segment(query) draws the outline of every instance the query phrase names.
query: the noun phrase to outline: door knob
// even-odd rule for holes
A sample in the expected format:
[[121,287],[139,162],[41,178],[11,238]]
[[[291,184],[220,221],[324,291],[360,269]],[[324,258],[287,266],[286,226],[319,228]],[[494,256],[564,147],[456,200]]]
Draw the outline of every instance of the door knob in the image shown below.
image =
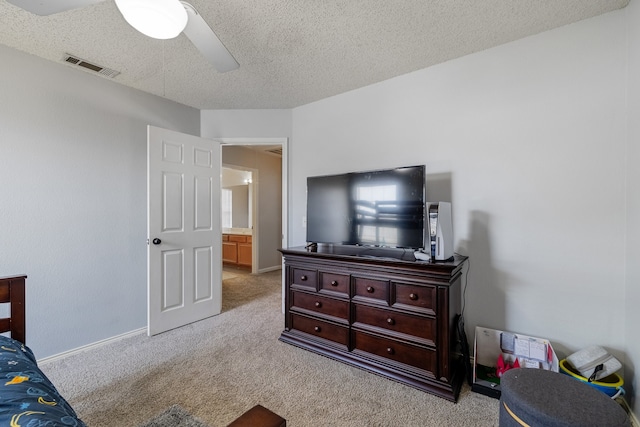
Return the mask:
[[161,243],[161,239],[157,238],[154,238],[152,241],[153,244],[156,245],[162,244]]

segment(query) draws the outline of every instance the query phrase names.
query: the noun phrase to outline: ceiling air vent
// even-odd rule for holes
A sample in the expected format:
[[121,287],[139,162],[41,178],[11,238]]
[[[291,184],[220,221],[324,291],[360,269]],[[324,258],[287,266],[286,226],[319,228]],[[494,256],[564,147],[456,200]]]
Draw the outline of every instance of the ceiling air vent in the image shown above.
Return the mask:
[[86,69],[108,77],[113,78],[120,74],[120,72],[104,67],[94,64],[82,59],[72,55],[66,54],[63,59],[64,62],[71,64],[75,66],[81,67]]
[[283,150],[282,152],[282,148],[275,148],[271,149],[268,149],[267,152],[280,156],[282,156]]

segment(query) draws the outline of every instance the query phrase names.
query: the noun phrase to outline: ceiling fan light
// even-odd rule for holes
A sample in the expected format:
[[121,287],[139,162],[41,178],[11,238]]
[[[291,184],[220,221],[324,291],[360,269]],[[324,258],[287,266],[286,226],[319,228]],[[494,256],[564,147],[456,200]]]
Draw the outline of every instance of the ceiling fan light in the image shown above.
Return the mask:
[[186,10],[179,0],[115,0],[117,7],[125,19],[130,25],[143,34],[156,39],[169,39],[177,37],[184,29],[187,23],[188,17]]

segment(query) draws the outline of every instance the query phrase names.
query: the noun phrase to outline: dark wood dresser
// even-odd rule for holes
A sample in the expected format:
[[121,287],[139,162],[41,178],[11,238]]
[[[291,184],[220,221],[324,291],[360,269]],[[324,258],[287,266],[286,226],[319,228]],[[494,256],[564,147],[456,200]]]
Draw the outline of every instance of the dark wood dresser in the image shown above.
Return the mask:
[[454,317],[460,313],[462,268],[466,258],[457,256],[452,262],[432,263],[414,260],[413,251],[389,249],[331,245],[320,245],[311,251],[303,247],[282,249],[285,265],[285,328],[280,337],[282,341],[358,367],[434,394],[452,401],[457,400],[464,374],[461,356],[456,347]]

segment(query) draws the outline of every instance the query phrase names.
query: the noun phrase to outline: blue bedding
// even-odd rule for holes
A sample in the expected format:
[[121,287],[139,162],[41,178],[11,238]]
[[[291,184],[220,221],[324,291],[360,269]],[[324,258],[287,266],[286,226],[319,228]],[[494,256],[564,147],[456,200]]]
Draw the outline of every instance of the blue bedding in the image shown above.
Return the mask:
[[44,427],[69,426],[84,427],[85,425],[77,416],[75,412],[62,396],[58,392],[52,383],[38,367],[34,356],[31,350],[23,344],[5,336],[0,336],[0,426],[23,427]]

